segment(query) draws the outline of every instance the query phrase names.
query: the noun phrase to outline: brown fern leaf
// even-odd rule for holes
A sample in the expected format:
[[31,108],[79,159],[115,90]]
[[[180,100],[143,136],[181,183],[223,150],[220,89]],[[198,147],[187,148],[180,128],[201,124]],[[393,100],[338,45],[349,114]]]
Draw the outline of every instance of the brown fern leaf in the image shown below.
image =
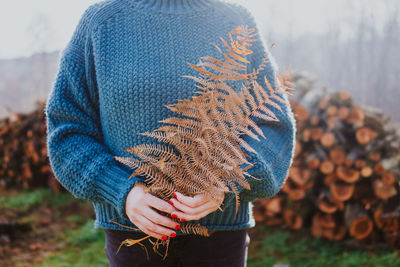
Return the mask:
[[186,224],[181,226],[181,232],[185,234],[194,234],[209,237],[209,233],[207,228],[198,224]]
[[[166,200],[170,198],[175,190],[189,196],[200,194],[206,194],[215,199],[218,191],[235,193],[236,216],[240,202],[237,184],[250,191],[249,179],[259,179],[245,172],[254,165],[247,160],[248,155],[241,149],[258,154],[241,136],[246,135],[258,141],[260,136],[266,138],[261,129],[251,117],[267,121],[279,121],[276,115],[271,108],[284,112],[279,104],[287,104],[284,98],[284,94],[289,94],[293,88],[288,75],[283,76],[275,75],[274,88],[264,76],[264,82],[267,89],[257,82],[257,77],[270,61],[266,54],[260,65],[250,73],[247,73],[248,56],[253,53],[250,48],[256,39],[255,29],[251,29],[246,26],[237,27],[228,33],[228,42],[220,37],[225,52],[217,44],[213,44],[221,55],[223,59],[218,59],[214,57],[201,57],[198,64],[186,63],[198,73],[199,77],[188,75],[180,76],[192,79],[200,85],[194,85],[200,90],[190,99],[177,99],[177,103],[164,106],[173,112],[182,115],[182,118],[170,117],[158,122],[166,124],[152,131],[139,134],[154,138],[166,145],[141,145],[123,150],[137,155],[140,159],[116,157],[116,159],[132,168],[136,168],[134,174],[146,176],[146,183],[151,193]],[[207,228],[200,225],[182,225],[182,233],[192,233],[208,236]],[[227,85],[226,81],[241,82],[239,91]],[[243,164],[249,164],[244,167],[239,167]]]

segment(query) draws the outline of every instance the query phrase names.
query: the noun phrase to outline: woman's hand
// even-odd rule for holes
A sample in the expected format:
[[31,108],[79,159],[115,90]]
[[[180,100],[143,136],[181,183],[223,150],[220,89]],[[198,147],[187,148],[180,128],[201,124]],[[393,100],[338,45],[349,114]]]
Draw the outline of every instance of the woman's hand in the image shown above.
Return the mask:
[[131,222],[135,224],[140,230],[149,235],[158,239],[166,240],[168,236],[173,237],[177,236],[175,232],[169,228],[176,229],[180,229],[179,225],[171,219],[156,212],[153,208],[170,214],[172,213],[176,213],[177,211],[171,204],[149,193],[145,192],[145,186],[141,184],[135,184],[135,185],[128,194],[125,204],[126,213]]
[[180,210],[172,213],[171,216],[180,218],[181,221],[192,220],[197,220],[201,218],[218,209],[223,202],[225,197],[225,192],[215,190],[216,199],[211,198],[208,194],[199,194],[193,197],[186,196],[178,192],[174,193],[175,198],[170,199],[170,203]]

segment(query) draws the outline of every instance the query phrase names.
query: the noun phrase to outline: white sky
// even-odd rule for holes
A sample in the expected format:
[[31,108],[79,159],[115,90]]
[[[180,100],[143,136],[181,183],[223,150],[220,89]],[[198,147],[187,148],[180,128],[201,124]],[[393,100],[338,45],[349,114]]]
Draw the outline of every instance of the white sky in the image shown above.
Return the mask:
[[[88,6],[99,0],[0,0],[0,58],[10,58],[28,56],[37,51],[52,51],[62,49],[68,41],[81,15]],[[331,25],[345,25],[352,22],[346,19],[356,19],[363,7],[368,16],[380,23],[384,20],[388,2],[399,4],[400,1],[393,0],[278,0],[226,0],[240,3],[246,6],[251,10],[258,21],[261,29],[266,28],[286,34],[300,35],[307,32],[316,33],[327,31]],[[34,41],[39,39],[41,42]]]

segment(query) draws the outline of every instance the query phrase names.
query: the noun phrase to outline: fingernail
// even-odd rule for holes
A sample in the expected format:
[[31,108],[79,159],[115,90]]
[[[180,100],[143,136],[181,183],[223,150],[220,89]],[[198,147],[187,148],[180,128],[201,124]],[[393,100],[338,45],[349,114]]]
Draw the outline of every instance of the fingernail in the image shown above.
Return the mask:
[[180,219],[181,222],[185,222],[186,220],[182,218],[183,219]]
[[181,228],[181,226],[180,225],[177,225],[176,224],[175,229],[180,230]]
[[169,200],[169,202],[172,206],[173,205],[175,204],[171,201],[173,200]]
[[173,233],[169,236],[173,237],[176,237],[176,233]]
[[177,194],[175,193],[173,193],[173,195],[176,199],[177,198]]
[[177,218],[178,216],[175,214],[171,214],[172,219],[173,218]]
[[166,236],[162,236],[162,240],[167,240],[167,237]]

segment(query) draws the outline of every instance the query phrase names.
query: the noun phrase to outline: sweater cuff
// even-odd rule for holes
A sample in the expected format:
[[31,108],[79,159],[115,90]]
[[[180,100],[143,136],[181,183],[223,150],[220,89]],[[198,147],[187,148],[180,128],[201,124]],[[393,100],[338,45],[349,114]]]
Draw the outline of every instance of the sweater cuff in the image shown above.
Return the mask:
[[125,208],[125,204],[127,196],[130,191],[134,185],[138,182],[144,182],[145,178],[133,176],[128,180],[132,173],[129,172],[114,164],[112,164],[104,168],[106,169],[99,175],[98,180],[96,183],[98,187],[97,189],[99,193],[103,196],[104,201],[112,205],[116,209],[119,216],[122,217],[128,218],[126,214]]

